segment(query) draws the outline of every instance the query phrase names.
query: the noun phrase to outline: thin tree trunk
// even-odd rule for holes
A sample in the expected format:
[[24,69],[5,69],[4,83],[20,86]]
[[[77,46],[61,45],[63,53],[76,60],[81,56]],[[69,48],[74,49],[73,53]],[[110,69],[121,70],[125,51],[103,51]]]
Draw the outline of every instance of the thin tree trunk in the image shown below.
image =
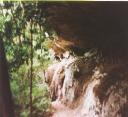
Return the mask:
[[12,97],[10,88],[9,77],[7,65],[6,60],[4,49],[2,37],[1,33],[0,36],[0,117],[14,117],[14,113],[13,106]]
[[33,25],[32,21],[30,22],[31,28],[31,37],[30,35],[31,41],[31,46],[30,44],[31,48],[31,54],[30,59],[31,63],[30,68],[30,117],[32,117],[33,108],[32,107],[32,89],[33,85],[32,87],[33,83],[32,81],[33,79],[33,38],[32,29]]

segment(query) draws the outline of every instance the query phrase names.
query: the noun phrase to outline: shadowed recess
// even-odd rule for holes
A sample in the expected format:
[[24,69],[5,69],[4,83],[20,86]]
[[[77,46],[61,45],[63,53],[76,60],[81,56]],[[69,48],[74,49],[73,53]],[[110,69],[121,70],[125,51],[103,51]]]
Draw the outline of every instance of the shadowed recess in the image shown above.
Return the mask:
[[128,21],[128,13],[127,15],[128,7],[128,3],[126,2],[73,2],[75,3],[70,2],[58,3],[60,2],[56,3],[47,3],[41,4],[42,9],[45,11],[48,22],[55,30],[60,38],[66,40],[73,42],[75,47],[77,46],[86,49],[96,48],[100,50],[104,56],[114,57],[113,56],[124,58],[128,56],[128,52],[127,54],[128,48]]

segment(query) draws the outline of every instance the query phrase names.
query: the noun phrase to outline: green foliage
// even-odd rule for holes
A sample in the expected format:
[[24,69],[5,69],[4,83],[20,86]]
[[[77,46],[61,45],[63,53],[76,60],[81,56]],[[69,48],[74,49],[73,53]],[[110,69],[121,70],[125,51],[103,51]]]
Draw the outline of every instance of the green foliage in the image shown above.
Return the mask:
[[[11,86],[13,93],[13,98],[15,101],[15,106],[17,109],[17,116],[22,117],[28,117],[29,115],[29,92],[30,94],[29,81],[30,77],[29,74],[30,70],[29,69],[30,67],[28,65],[24,64],[20,66],[19,69],[16,70],[16,72],[12,72],[11,74],[13,78],[12,80],[11,78]],[[47,85],[44,81],[44,78],[38,76],[39,68],[34,68],[35,71],[33,81],[33,111],[33,115],[38,116],[36,115],[41,116],[42,113],[46,112],[50,112],[50,104],[51,100],[50,99]],[[41,68],[40,69],[41,71]]]
[[30,105],[29,106],[30,98],[30,71],[31,45],[31,41],[32,39],[33,47],[33,87],[32,93],[33,101],[33,116],[38,117],[39,117],[44,113],[50,112],[50,104],[51,100],[50,99],[47,85],[44,81],[44,77],[42,75],[42,77],[38,75],[39,72],[45,70],[52,61],[48,50],[48,47],[52,40],[50,40],[50,39],[54,33],[53,32],[46,23],[42,13],[41,9],[38,7],[40,3],[36,2],[30,3],[32,2],[4,2],[4,4],[0,6],[1,10],[0,15],[0,31],[3,35],[4,45],[5,47],[6,57],[8,61],[9,68],[9,72],[11,77],[10,81],[11,87],[12,92],[15,105],[15,109],[16,115],[18,117],[28,117],[30,113],[29,111]]

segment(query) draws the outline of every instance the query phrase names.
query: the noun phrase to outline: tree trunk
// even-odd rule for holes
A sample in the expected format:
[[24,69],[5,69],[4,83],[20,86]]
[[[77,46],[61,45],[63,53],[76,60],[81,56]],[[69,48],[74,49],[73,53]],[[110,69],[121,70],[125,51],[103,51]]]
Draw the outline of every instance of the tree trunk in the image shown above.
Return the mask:
[[31,28],[31,36],[30,37],[31,41],[31,45],[29,46],[31,46],[31,50],[30,61],[31,61],[30,66],[30,117],[32,117],[33,113],[32,115],[33,111],[32,103],[33,104],[32,94],[33,80],[32,82],[33,78],[33,35],[32,30],[33,26],[33,22],[32,21],[30,22]]
[[12,97],[10,88],[9,77],[7,65],[6,60],[4,49],[2,37],[1,33],[0,36],[0,117],[14,117],[14,113],[13,106]]

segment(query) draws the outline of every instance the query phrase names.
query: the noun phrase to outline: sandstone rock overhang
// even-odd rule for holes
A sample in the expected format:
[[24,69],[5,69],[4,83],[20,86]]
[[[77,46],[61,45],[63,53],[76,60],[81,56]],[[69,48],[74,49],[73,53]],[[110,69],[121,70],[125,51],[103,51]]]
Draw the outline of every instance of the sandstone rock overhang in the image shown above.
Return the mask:
[[57,33],[60,39],[67,40],[73,43],[70,47],[77,47],[85,49],[97,48],[105,56],[112,56],[116,57],[127,58],[128,56],[128,6],[128,2],[52,2],[48,2],[41,4],[42,9],[46,16],[48,22],[53,28]]

